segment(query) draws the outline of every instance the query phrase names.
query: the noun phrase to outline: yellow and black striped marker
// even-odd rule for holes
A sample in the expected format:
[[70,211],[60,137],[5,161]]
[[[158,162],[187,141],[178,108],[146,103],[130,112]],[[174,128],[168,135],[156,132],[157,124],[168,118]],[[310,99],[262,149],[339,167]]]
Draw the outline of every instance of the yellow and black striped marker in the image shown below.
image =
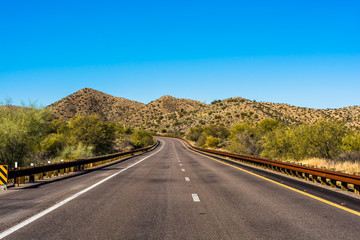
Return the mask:
[[0,165],[0,185],[5,185],[7,184],[8,174],[8,166],[6,165]]

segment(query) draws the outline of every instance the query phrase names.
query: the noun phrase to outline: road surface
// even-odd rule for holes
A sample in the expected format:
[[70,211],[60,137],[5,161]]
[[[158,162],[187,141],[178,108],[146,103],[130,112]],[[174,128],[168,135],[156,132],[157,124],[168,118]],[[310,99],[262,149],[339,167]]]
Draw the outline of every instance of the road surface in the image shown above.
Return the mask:
[[[206,156],[190,150],[179,140],[167,138],[159,138],[161,142],[160,146],[154,150],[134,157],[128,160],[94,170],[87,170],[26,188],[14,188],[0,193],[0,238],[9,239],[177,239],[353,239],[360,239],[360,200],[319,188],[265,171],[243,167],[243,170],[219,162],[220,158]],[[311,195],[305,195],[292,189],[298,189]]]

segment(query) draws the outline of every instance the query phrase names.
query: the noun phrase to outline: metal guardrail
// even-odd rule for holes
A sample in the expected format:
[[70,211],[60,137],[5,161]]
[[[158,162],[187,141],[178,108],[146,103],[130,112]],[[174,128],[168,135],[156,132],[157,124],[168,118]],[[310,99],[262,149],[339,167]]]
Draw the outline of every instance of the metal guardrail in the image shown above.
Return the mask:
[[328,185],[334,188],[338,187],[345,191],[352,191],[359,196],[360,192],[360,176],[356,175],[322,169],[317,168],[298,164],[281,162],[269,159],[255,157],[231,153],[220,151],[201,148],[194,146],[184,139],[178,138],[187,143],[189,147],[196,150],[216,155],[233,159],[246,163],[260,167],[280,172],[300,178],[311,181],[319,183],[323,185]]
[[[27,176],[29,177],[30,182],[34,181],[34,175],[39,174],[48,173],[54,171],[63,170],[63,174],[65,172],[69,173],[69,168],[75,168],[75,171],[84,169],[86,165],[93,165],[91,164],[112,160],[121,157],[121,156],[132,155],[136,153],[148,151],[158,146],[160,141],[158,141],[151,146],[127,152],[118,153],[112,154],[96,157],[85,159],[81,159],[73,161],[46,165],[42,166],[34,167],[19,169],[10,169],[8,173],[8,179],[15,179]],[[24,179],[20,182],[25,183]],[[66,168],[68,171],[65,171]]]

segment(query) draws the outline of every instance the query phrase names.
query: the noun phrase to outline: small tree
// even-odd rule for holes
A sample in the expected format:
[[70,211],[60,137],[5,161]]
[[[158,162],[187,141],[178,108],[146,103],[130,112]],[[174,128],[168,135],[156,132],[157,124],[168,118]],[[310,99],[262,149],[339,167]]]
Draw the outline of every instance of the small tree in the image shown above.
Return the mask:
[[236,124],[232,129],[230,135],[231,144],[229,147],[232,152],[256,156],[261,152],[261,146],[259,142],[259,136],[257,135],[255,126],[250,123],[246,122],[238,124]]
[[154,143],[154,140],[151,134],[150,133],[143,130],[137,130],[131,135],[131,139],[135,147],[139,148],[148,146]]
[[18,166],[25,166],[28,159],[35,154],[40,151],[41,147],[40,144],[47,134],[49,130],[51,115],[49,111],[42,109],[43,110],[36,109],[33,105],[31,108],[7,106],[1,106],[0,111],[0,164],[7,164],[13,167],[15,162],[18,162]]
[[199,138],[203,132],[205,130],[201,127],[197,127],[199,126],[190,128],[186,135],[187,138],[192,141],[196,142]]
[[331,121],[331,122],[320,121],[315,124],[308,127],[305,132],[306,136],[305,137],[305,142],[308,146],[304,146],[306,149],[309,156],[329,159],[333,158],[341,152],[341,148],[342,140],[345,135],[347,130],[344,124],[340,122]]
[[75,145],[76,145],[80,142],[87,146],[93,147],[93,153],[96,155],[100,155],[110,153],[113,151],[113,147],[115,143],[116,136],[115,132],[116,132],[115,124],[107,122],[102,122],[98,115],[91,115],[89,116],[78,116],[71,119],[69,124],[70,142]]

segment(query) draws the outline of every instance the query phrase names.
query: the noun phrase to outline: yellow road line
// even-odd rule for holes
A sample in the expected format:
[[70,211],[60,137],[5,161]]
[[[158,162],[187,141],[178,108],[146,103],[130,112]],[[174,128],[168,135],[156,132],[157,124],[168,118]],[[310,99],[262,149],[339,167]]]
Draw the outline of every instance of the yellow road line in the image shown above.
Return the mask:
[[332,206],[340,209],[358,216],[360,216],[360,212],[356,211],[329,201],[313,195],[294,188],[280,183],[259,175],[246,170],[228,163],[221,161],[201,153],[195,151],[190,148],[184,144],[184,142],[179,140],[184,146],[188,150],[197,154],[218,162],[224,164],[242,171],[247,173],[265,180],[283,187],[285,188],[304,195],[314,199]]

